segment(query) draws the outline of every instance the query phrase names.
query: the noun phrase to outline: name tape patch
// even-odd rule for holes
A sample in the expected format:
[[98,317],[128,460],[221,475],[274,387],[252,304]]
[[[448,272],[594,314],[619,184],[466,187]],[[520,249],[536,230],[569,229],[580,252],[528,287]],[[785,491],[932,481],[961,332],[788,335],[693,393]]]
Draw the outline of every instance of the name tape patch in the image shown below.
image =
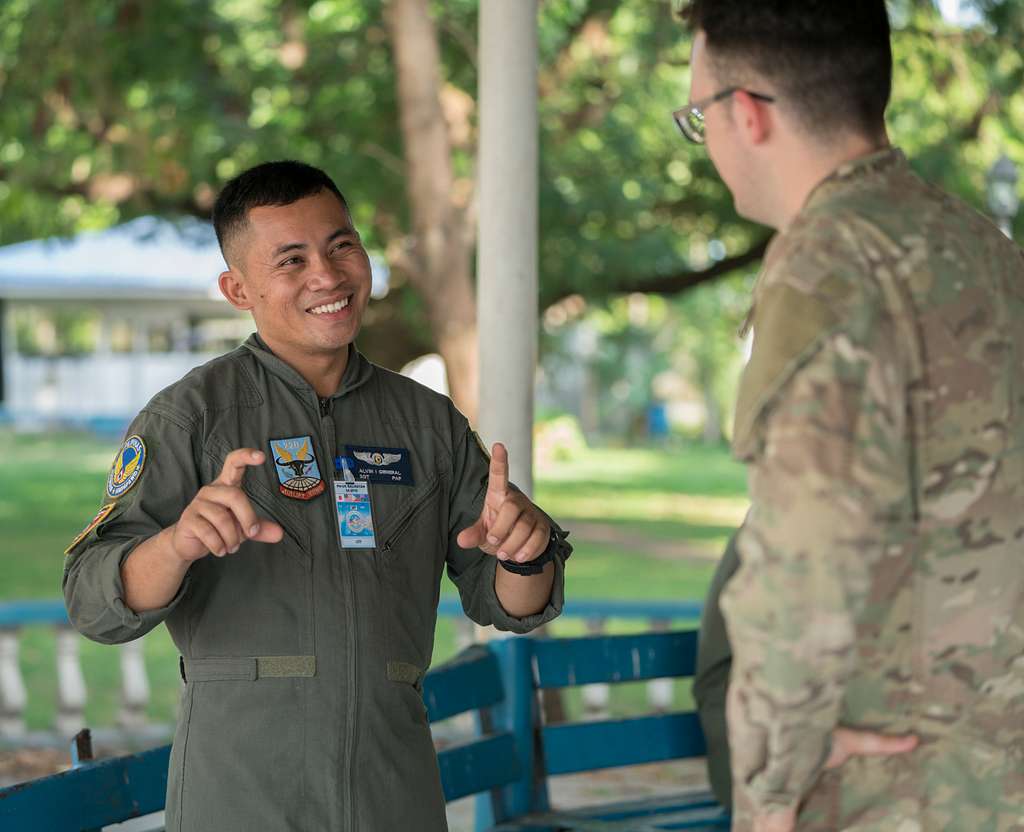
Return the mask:
[[400,448],[384,448],[346,445],[347,453],[355,462],[355,477],[366,482],[386,484],[414,485],[414,481],[411,460],[408,449]]

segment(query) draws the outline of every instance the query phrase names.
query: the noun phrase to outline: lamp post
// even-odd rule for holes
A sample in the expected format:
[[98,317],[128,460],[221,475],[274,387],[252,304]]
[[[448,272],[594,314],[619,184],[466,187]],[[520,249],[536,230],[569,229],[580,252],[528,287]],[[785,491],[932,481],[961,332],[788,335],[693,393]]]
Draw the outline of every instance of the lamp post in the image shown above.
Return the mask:
[[1004,153],[994,164],[988,172],[987,194],[990,210],[1000,228],[1007,237],[1012,237],[1012,222],[1020,206],[1020,197],[1017,190],[1019,176],[1016,166]]

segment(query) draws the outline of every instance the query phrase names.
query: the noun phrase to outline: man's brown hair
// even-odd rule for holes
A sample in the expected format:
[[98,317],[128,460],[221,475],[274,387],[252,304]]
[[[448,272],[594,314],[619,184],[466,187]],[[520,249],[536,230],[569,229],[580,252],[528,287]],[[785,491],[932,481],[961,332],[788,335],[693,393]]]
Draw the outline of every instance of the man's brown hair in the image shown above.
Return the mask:
[[775,95],[780,105],[791,109],[808,130],[821,136],[848,129],[874,137],[884,128],[884,115],[891,93],[892,63],[889,20],[883,0],[692,0],[681,13],[694,31],[704,31],[713,73],[723,86],[749,86],[754,76],[773,85],[771,90],[756,90]]

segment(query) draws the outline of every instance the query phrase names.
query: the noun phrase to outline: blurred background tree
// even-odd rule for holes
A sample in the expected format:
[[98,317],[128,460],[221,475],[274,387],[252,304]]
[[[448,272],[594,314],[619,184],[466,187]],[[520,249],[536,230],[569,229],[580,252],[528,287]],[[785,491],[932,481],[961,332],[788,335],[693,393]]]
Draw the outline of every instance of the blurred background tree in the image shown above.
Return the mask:
[[[349,197],[357,226],[392,267],[392,294],[373,306],[361,344],[373,358],[391,367],[434,349],[447,361],[453,396],[469,414],[475,410],[475,317],[473,275],[476,120],[476,0],[160,0],[78,0],[5,0],[0,15],[0,244],[105,227],[143,214],[208,216],[218,188],[248,165],[274,158],[298,158],[328,169]],[[769,233],[738,218],[703,149],[686,145],[668,115],[687,100],[689,37],[668,0],[545,0],[540,4],[541,98],[541,308],[575,298],[615,319],[615,297],[639,293],[686,297],[657,320],[680,331],[671,338],[647,337],[631,347],[633,355],[647,354],[650,383],[665,366],[675,366],[706,399],[710,439],[721,426],[727,376],[740,346],[727,333],[742,314],[744,284],[763,252]],[[1023,3],[1013,0],[942,1],[892,0],[896,83],[889,121],[893,137],[924,176],[983,208],[986,170],[1001,152],[1024,164]],[[603,356],[601,385],[636,376],[635,364]],[[634,323],[612,338],[640,337]],[[694,289],[729,274],[733,282]]]

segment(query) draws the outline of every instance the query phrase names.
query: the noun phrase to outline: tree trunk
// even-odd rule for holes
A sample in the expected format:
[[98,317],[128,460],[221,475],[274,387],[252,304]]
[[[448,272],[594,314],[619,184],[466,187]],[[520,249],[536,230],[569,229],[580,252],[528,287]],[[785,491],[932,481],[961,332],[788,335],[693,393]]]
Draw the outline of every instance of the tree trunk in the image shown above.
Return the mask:
[[457,406],[475,423],[478,394],[477,325],[475,295],[472,278],[472,253],[475,231],[468,211],[453,203],[454,179],[452,164],[452,145],[441,102],[442,79],[440,53],[435,25],[430,16],[428,0],[390,0],[386,14],[393,50],[398,86],[398,98],[407,174],[407,190],[412,217],[414,245],[409,280],[422,295],[438,349],[446,364],[451,395]]

